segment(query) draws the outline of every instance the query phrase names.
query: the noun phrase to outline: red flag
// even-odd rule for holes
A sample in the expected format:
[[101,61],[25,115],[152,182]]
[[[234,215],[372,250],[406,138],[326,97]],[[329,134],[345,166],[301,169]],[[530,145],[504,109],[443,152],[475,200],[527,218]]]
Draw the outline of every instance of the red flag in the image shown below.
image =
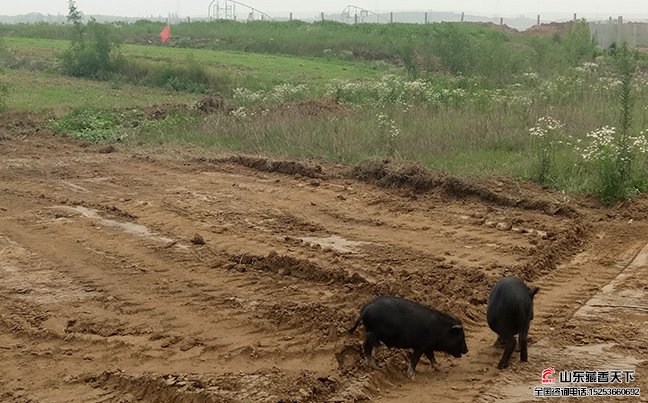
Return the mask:
[[170,25],[166,25],[160,34],[160,37],[163,43],[164,43],[170,39],[171,35],[170,29]]

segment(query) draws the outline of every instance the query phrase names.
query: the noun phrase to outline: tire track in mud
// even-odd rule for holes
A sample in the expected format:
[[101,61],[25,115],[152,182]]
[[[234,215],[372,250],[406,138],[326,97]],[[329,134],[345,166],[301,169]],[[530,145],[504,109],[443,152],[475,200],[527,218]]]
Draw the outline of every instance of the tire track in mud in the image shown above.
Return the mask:
[[[291,305],[284,302],[280,305],[271,305],[271,311],[275,311],[279,308],[288,306],[288,309],[277,317],[278,322],[288,322],[290,328],[291,320],[285,320],[287,315],[303,319],[306,313],[310,312],[319,313],[321,317],[321,311],[316,309],[322,305],[314,304],[305,305],[301,304]],[[62,252],[66,255],[74,255],[72,250],[75,246],[64,245],[62,240],[58,240],[58,243],[50,248],[55,248],[59,253]],[[96,244],[92,245],[87,245],[84,247],[98,253],[103,256],[111,249],[111,245],[105,246]],[[186,293],[176,291],[171,288],[173,287],[165,287],[163,291],[171,293],[176,299],[187,300],[191,300],[192,295],[186,295]],[[93,282],[101,284],[102,287],[112,290],[110,297],[115,298],[115,290],[116,286],[112,284],[108,284],[104,281],[100,281],[96,279]],[[249,347],[251,357],[253,355],[258,366],[259,358],[263,355],[262,351],[256,351],[263,348]],[[149,265],[148,270],[137,274],[140,278],[148,272],[161,273],[167,272],[163,269],[159,270]],[[227,328],[234,329],[238,329],[238,334],[237,338],[240,338],[241,326],[234,323],[222,323]],[[102,265],[98,259],[93,258],[85,259],[84,264],[100,266]],[[117,300],[130,302],[132,304],[132,300],[128,301],[124,294],[125,290],[120,290],[122,294],[117,294]],[[263,294],[263,287],[255,286],[254,292],[256,293],[257,301],[252,301],[258,303],[259,298],[258,293]],[[136,295],[143,291],[140,289],[133,289],[132,287],[125,293],[131,295]],[[260,305],[269,305],[269,299],[275,297],[268,292],[268,297]],[[234,311],[229,315],[225,315],[234,317],[241,316],[241,312]],[[50,258],[54,257],[51,249],[49,252],[41,250],[41,254],[49,254]],[[284,301],[292,293],[281,292]],[[37,241],[32,237],[31,239],[22,239],[29,243]],[[277,287],[270,287],[271,292],[275,292],[282,291],[275,288]],[[119,242],[121,244],[127,244],[129,239],[124,239]],[[183,323],[182,328],[190,327],[187,323]],[[82,277],[86,278],[90,277],[87,272]],[[200,320],[193,320],[189,322],[193,322],[200,323]],[[183,314],[184,317],[189,316],[186,311]],[[154,307],[150,307],[146,310],[154,310]],[[184,279],[186,280],[188,276],[185,272]],[[29,235],[21,234],[25,237],[29,238]],[[99,316],[106,316],[106,313],[103,313]],[[61,261],[60,265],[64,265],[65,263]],[[102,246],[107,250],[101,250]],[[300,284],[300,288],[303,288],[303,284]],[[260,343],[257,347],[262,347]],[[102,242],[106,243],[105,238]],[[78,234],[80,231],[74,231]],[[251,285],[256,283],[255,280]],[[71,239],[68,243],[72,243]],[[166,301],[167,305],[170,301]],[[218,309],[222,310],[222,306]],[[291,340],[294,336],[290,336]],[[90,226],[91,230],[94,228]],[[103,266],[107,266],[105,263]]]
[[[528,364],[519,362],[519,353],[514,353],[510,367],[499,372],[495,367],[502,353],[501,349],[493,346],[496,336],[486,325],[484,311],[480,323],[468,328],[467,335],[469,354],[455,362],[447,361],[449,368],[440,372],[425,371],[420,378],[411,383],[404,383],[376,400],[380,402],[395,402],[404,399],[414,402],[429,401],[431,393],[441,393],[444,397],[443,401],[475,401],[479,402],[508,401],[512,402],[531,401],[533,397],[533,387],[540,386],[540,374],[544,368],[553,367],[564,369],[601,369],[595,364],[606,362],[593,359],[597,351],[595,345],[590,351],[589,343],[609,343],[609,340],[586,337],[588,326],[582,327],[571,318],[596,292],[622,272],[635,257],[643,245],[631,236],[623,242],[619,240],[612,243],[599,239],[585,252],[577,254],[568,262],[535,278],[530,284],[541,287],[534,304],[535,316],[531,326]],[[602,259],[592,251],[608,250],[618,253],[620,258],[616,263],[608,258]],[[572,234],[563,234],[563,238],[576,240],[583,234],[582,229],[575,228]],[[616,353],[603,353],[610,363],[624,363]],[[550,265],[561,260],[546,261],[548,254],[538,256],[537,262]],[[571,256],[568,251],[559,247],[560,251],[554,251],[557,257]],[[578,349],[579,344],[583,346],[582,350]],[[648,236],[647,228],[643,231]]]
[[[263,328],[254,328],[250,329],[249,326],[244,326],[237,320],[228,322],[222,319],[229,316],[237,318],[245,317],[242,311],[238,310],[227,309],[225,305],[221,304],[218,309],[223,316],[217,325],[224,327],[230,331],[236,329],[236,337],[229,340],[237,343],[228,346],[224,354],[233,354],[235,355],[246,354],[253,358],[248,366],[247,371],[255,370],[261,367],[272,368],[278,364],[273,360],[267,361],[263,358],[269,354],[263,351],[265,345],[273,345],[274,337],[258,337],[258,330],[263,330]],[[158,335],[152,335],[152,329],[145,329],[145,334],[153,337],[162,339],[165,333],[173,333],[173,329],[176,328],[184,334],[191,331],[192,327],[197,330],[194,324],[205,324],[204,315],[198,315],[186,310],[180,310],[178,306],[173,306],[173,311],[177,316],[182,316],[183,320],[180,321],[175,317],[170,318],[163,316],[160,322],[163,326],[168,320],[174,327]],[[157,294],[158,300],[154,307],[149,307],[149,310],[155,310],[159,311],[158,304],[165,304],[167,312],[174,299],[178,299],[192,304],[192,310],[196,309],[200,310],[204,307],[199,307],[197,303],[191,303],[191,296],[170,287],[162,291],[172,294],[173,299],[167,299],[161,298],[161,295]],[[121,290],[121,295],[115,292],[115,286],[95,279],[94,281],[109,290],[112,298],[117,298],[118,301],[125,301],[137,305],[143,303],[132,298],[126,299],[124,292],[132,295],[136,295],[144,290],[130,287],[126,290]],[[199,346],[204,345],[210,348],[211,340],[201,339],[202,334],[197,334],[189,341]],[[71,338],[65,337],[69,341],[75,341],[78,339],[76,332],[79,331],[79,326],[70,326],[70,322],[75,322],[77,321],[68,319],[68,326],[65,331],[69,331],[75,336]],[[81,327],[85,328],[84,333],[88,332],[95,334],[99,332],[87,330],[92,326],[99,327],[105,324],[95,322],[87,323]],[[192,364],[191,369],[200,370],[202,366],[202,372],[209,372],[209,364],[198,365]],[[210,337],[214,337],[217,343],[223,343],[223,338],[211,327],[211,331]],[[113,332],[117,332],[121,336],[125,335],[119,329],[113,330],[103,334],[106,336],[113,336]],[[177,335],[170,338],[179,338],[179,340],[174,340],[173,343],[185,342],[188,338]],[[67,252],[59,242],[56,246],[59,251]],[[241,340],[247,332],[250,335],[247,341]],[[96,312],[102,317],[107,317],[107,312]],[[143,356],[151,361],[156,361],[154,356]],[[223,354],[219,354],[214,357],[217,362]],[[274,331],[277,337],[281,336],[281,331]],[[172,367],[178,367],[172,361],[168,364]],[[284,301],[290,293],[283,293]],[[208,354],[207,357],[200,357],[205,361],[210,358]],[[254,291],[258,293],[262,290],[257,287]],[[194,346],[189,344],[186,349],[189,350]],[[185,365],[183,370],[186,371],[190,368]],[[141,352],[146,354],[150,347]],[[233,362],[231,360],[227,366],[232,366]],[[185,350],[182,346],[179,349],[181,352]],[[240,364],[234,367],[242,368]],[[182,370],[182,364],[178,370]],[[89,277],[86,273],[84,277]],[[124,319],[128,322],[128,317]],[[275,350],[270,350],[271,354]],[[81,337],[82,341],[86,338]],[[147,282],[143,278],[142,281]],[[148,295],[152,295],[149,291]],[[86,305],[85,309],[89,309]],[[170,358],[168,354],[166,356]]]
[[[23,179],[11,170],[0,204],[10,211],[0,213],[0,223],[11,241],[67,276],[69,282],[82,285],[95,294],[87,303],[48,304],[49,317],[36,323],[55,332],[53,352],[72,345],[71,355],[38,358],[28,369],[46,364],[60,373],[81,361],[75,376],[54,384],[65,392],[81,388],[88,395],[118,396],[134,400],[177,396],[187,400],[199,392],[212,399],[236,399],[235,390],[245,391],[247,397],[262,399],[288,398],[299,401],[323,401],[388,396],[390,389],[400,393],[410,385],[404,376],[405,356],[400,352],[382,350],[377,356],[385,366],[379,372],[366,370],[359,357],[360,334],[348,338],[345,334],[363,304],[379,293],[399,294],[421,300],[462,316],[471,332],[478,332],[488,283],[507,271],[534,277],[575,251],[566,229],[574,220],[531,211],[507,212],[504,207],[486,208],[476,201],[456,203],[431,195],[412,197],[346,179],[303,180],[238,168],[203,172],[200,166],[178,162],[137,160],[111,153],[97,161],[85,154],[66,159],[66,167],[43,181],[37,174],[48,165],[44,164]],[[481,353],[471,364],[476,371],[463,371],[463,363],[440,358],[442,371],[434,374],[423,368],[415,385],[437,388],[449,397],[458,385],[483,382],[481,371],[496,360]],[[332,234],[346,240],[367,242],[351,252],[342,252],[324,243]],[[513,231],[513,225],[528,226],[553,234],[548,237]],[[79,205],[94,209],[101,218],[69,213]],[[41,340],[37,334],[24,334],[32,351]],[[198,247],[187,241],[198,232],[207,243]],[[132,224],[149,230],[134,233],[123,230]],[[121,222],[121,226],[104,225],[103,218]],[[512,224],[497,229],[497,224],[511,218]],[[145,397],[134,392],[139,386],[148,391]],[[483,217],[471,216],[478,209]],[[358,219],[347,223],[349,215]]]
[[[536,317],[534,321],[534,342],[530,347],[530,365],[515,366],[517,378],[499,378],[497,384],[484,393],[480,401],[486,402],[495,401],[516,402],[533,400],[533,389],[542,386],[540,376],[543,369],[551,367],[559,370],[637,370],[639,383],[618,385],[576,385],[581,386],[646,387],[646,379],[641,375],[646,366],[648,334],[640,331],[648,322],[648,313],[643,302],[637,306],[632,303],[634,297],[646,294],[643,290],[634,288],[638,284],[626,281],[635,273],[647,274],[648,249],[646,228],[643,228],[641,240],[634,235],[621,245],[606,245],[617,256],[602,258],[587,252],[577,255],[568,264],[561,266],[537,284],[543,292],[536,296]],[[588,401],[607,401],[611,398],[588,397]],[[600,301],[606,301],[610,310],[600,310]],[[629,287],[632,292],[625,294],[619,290]]]

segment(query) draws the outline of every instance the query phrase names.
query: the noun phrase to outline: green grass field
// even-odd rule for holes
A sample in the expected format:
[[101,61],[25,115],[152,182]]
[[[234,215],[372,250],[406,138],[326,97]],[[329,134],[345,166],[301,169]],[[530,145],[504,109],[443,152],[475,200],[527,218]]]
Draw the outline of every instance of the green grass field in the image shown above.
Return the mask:
[[118,88],[113,88],[110,82],[99,82],[90,80],[73,78],[44,72],[6,69],[4,79],[9,85],[7,104],[11,110],[21,111],[44,112],[51,110],[62,111],[68,109],[92,107],[90,108],[107,109],[135,107],[160,103],[187,103],[197,99],[194,94],[182,93],[126,84]]
[[[387,72],[398,72],[399,70],[395,68],[368,62],[318,58],[307,58],[279,55],[258,54],[234,51],[218,51],[203,49],[174,48],[164,46],[134,45],[124,44],[120,49],[123,56],[130,60],[143,60],[163,64],[167,63],[182,64],[191,59],[210,70],[222,74],[226,73],[234,79],[236,86],[258,88],[264,88],[281,83],[303,83],[321,86],[335,78],[346,79],[369,79],[378,77]],[[6,45],[17,57],[51,64],[55,63],[56,59],[69,45],[69,41],[48,39],[6,37],[4,41]]]

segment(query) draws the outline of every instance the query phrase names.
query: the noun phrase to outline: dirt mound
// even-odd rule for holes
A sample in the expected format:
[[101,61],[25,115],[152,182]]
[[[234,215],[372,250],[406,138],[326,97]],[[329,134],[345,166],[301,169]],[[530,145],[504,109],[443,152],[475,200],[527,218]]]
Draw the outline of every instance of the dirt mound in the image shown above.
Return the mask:
[[146,120],[162,120],[171,113],[188,109],[188,106],[185,104],[177,104],[165,103],[163,104],[154,104],[147,107],[143,107],[142,109],[145,114]]
[[335,115],[345,115],[351,113],[354,109],[350,106],[339,103],[334,97],[327,97],[320,99],[309,99],[300,101],[281,104],[274,109],[270,109],[270,113],[275,113],[284,116],[308,116],[313,117]]
[[416,192],[423,192],[428,191],[443,184],[444,180],[444,176],[439,174],[432,173],[419,165],[410,163],[393,163],[388,160],[371,160],[360,163],[352,169],[349,176],[355,179],[376,184],[381,187],[402,188],[408,188]]
[[230,268],[243,269],[240,267],[236,268],[235,265],[242,265],[254,270],[266,271],[302,279],[319,282],[324,282],[328,283],[333,282],[344,284],[368,284],[367,280],[356,273],[350,275],[344,270],[337,268],[324,269],[315,263],[305,260],[300,259],[271,252],[267,257],[246,255],[240,256],[233,256],[229,259],[231,263]]
[[496,191],[492,190],[488,187],[476,184],[453,176],[431,172],[417,164],[405,162],[394,163],[388,160],[369,160],[361,163],[353,168],[347,175],[352,178],[363,181],[376,184],[381,187],[406,188],[418,193],[422,193],[437,189],[443,190],[447,195],[458,198],[474,197],[482,201],[490,202],[497,205],[542,211],[548,214],[572,217],[578,216],[577,210],[570,206],[538,198],[531,199],[523,195],[506,195],[507,189]]
[[216,164],[229,163],[233,163],[245,166],[260,171],[278,173],[289,175],[293,175],[317,179],[318,178],[323,178],[324,174],[321,166],[317,165],[313,167],[301,162],[295,161],[275,160],[271,160],[262,157],[240,156],[232,156],[232,157],[213,159],[203,158],[194,159],[195,162]]
[[224,97],[220,94],[216,93],[216,94],[209,95],[201,97],[196,103],[195,106],[196,109],[201,111],[204,113],[213,113],[224,109],[225,105],[225,101]]
[[50,133],[52,132],[44,127],[43,122],[45,121],[45,117],[29,112],[17,112],[10,111],[0,113],[0,141],[8,139],[11,136],[24,136],[36,134]]
[[535,25],[522,32],[526,34],[543,35],[549,35],[557,33],[561,33],[567,31],[574,24],[572,20],[568,22],[559,22],[541,23],[539,26]]
[[514,275],[518,276],[527,281],[531,281],[543,274],[546,274],[557,267],[557,265],[567,258],[576,254],[583,246],[587,242],[589,232],[586,224],[576,223],[570,228],[562,232],[553,240],[547,241],[537,247],[533,255],[532,261],[524,265],[520,265],[512,270]]
[[193,103],[187,104],[175,104],[171,103],[155,104],[142,108],[147,120],[159,120],[163,119],[170,114],[179,111],[196,110],[206,114],[215,113],[221,111],[230,111],[226,106],[224,97],[218,93],[202,96]]
[[493,29],[495,29],[510,33],[517,33],[521,32],[516,29],[505,24],[500,25],[492,22],[471,22],[471,24],[474,24],[482,26]]

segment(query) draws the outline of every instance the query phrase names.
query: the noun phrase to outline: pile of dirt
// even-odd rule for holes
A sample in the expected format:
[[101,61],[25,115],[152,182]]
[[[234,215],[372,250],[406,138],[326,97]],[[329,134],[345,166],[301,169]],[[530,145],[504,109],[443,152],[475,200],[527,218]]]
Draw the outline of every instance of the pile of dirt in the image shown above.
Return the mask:
[[30,112],[22,112],[8,111],[6,112],[0,113],[0,141],[9,139],[12,136],[26,136],[36,134],[49,134],[52,132],[43,126],[46,118],[40,115]]
[[143,111],[147,120],[162,120],[171,113],[179,111],[187,110],[188,106],[185,104],[178,104],[165,103],[161,104],[155,104],[142,108]]
[[444,175],[431,172],[417,164],[411,163],[393,163],[388,160],[368,160],[354,166],[348,174],[349,177],[362,181],[375,184],[381,187],[394,188],[407,188],[417,192],[426,192],[443,184],[444,180]]
[[309,117],[328,116],[337,116],[350,114],[354,109],[349,105],[342,104],[332,96],[319,99],[310,99],[294,102],[285,103],[277,106],[276,108],[270,109],[269,113],[274,113],[283,116],[305,116]]
[[495,29],[510,33],[517,33],[521,32],[516,29],[505,24],[500,25],[492,22],[472,22],[470,23],[493,29]]
[[551,34],[566,32],[570,26],[573,26],[573,20],[568,22],[558,22],[542,23],[539,25],[535,25],[522,32],[526,34],[541,35],[553,35]]
[[262,157],[240,156],[232,156],[232,157],[212,159],[214,158],[200,158],[194,159],[195,162],[216,164],[229,163],[233,163],[245,166],[249,168],[265,172],[279,173],[288,175],[292,175],[317,179],[325,178],[321,165],[309,166],[302,162],[295,161],[275,160],[271,160]]
[[161,120],[170,114],[174,112],[192,110],[196,110],[206,114],[216,113],[222,111],[227,112],[232,109],[228,108],[225,103],[225,99],[220,93],[216,93],[202,96],[192,103],[186,104],[178,104],[170,103],[154,104],[143,108],[143,111],[147,120]]
[[255,270],[266,271],[311,281],[315,281],[325,283],[329,283],[333,282],[341,284],[368,284],[367,280],[356,273],[350,275],[345,271],[339,268],[333,268],[325,269],[313,262],[307,260],[299,259],[290,256],[280,255],[275,252],[271,252],[268,256],[252,256],[248,255],[234,256],[230,257],[231,267],[235,269],[235,265],[243,265]]
[[216,93],[214,94],[201,97],[196,103],[194,107],[204,113],[214,113],[223,110],[225,107],[225,98],[220,94]]
[[576,254],[583,246],[587,242],[590,231],[588,231],[588,225],[581,223],[576,223],[568,229],[562,232],[554,239],[537,246],[531,262],[519,266],[513,269],[513,274],[521,278],[526,281],[530,281],[535,279],[542,275],[547,273],[554,269],[567,258]]
[[496,191],[487,186],[479,185],[475,183],[449,175],[432,172],[417,164],[406,162],[392,162],[388,160],[370,160],[361,163],[352,168],[347,174],[348,177],[377,185],[382,187],[401,188],[409,189],[417,193],[423,193],[437,189],[444,191],[446,195],[458,198],[474,197],[481,201],[488,202],[498,205],[503,206],[542,211],[551,215],[560,215],[570,217],[578,217],[578,212],[571,206],[539,198],[530,198],[519,194],[514,196],[507,194],[507,188]]

